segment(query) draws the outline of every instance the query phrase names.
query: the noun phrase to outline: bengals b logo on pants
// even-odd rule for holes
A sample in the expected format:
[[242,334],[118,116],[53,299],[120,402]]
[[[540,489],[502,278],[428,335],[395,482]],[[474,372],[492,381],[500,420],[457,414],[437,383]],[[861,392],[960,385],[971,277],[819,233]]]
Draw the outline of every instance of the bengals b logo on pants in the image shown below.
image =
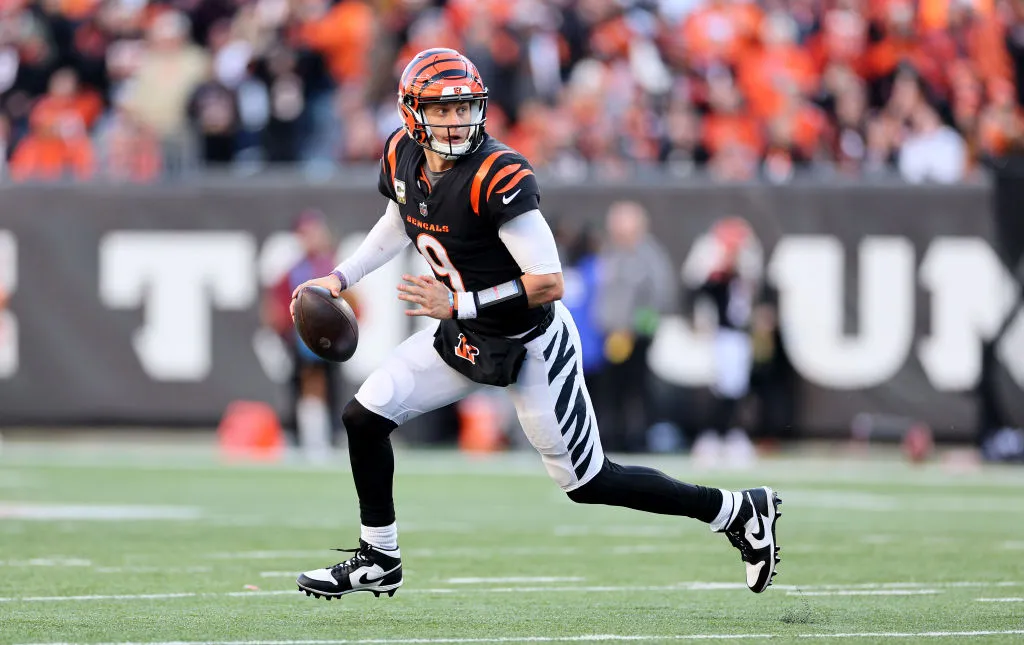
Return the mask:
[[464,334],[460,333],[458,338],[459,342],[455,350],[456,355],[466,360],[475,365],[475,358],[479,353],[479,348],[469,344]]

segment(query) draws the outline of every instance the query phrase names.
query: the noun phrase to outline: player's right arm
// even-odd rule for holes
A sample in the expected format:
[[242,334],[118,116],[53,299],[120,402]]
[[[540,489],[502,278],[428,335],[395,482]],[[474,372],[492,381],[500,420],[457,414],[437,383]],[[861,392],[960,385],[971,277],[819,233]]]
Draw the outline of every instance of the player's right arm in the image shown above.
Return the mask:
[[405,137],[405,129],[399,128],[390,135],[385,143],[385,154],[381,157],[378,191],[389,200],[385,212],[352,256],[343,261],[329,275],[308,281],[298,286],[292,293],[292,307],[300,289],[309,285],[321,286],[328,289],[337,298],[342,291],[352,286],[365,276],[392,259],[412,241],[407,236],[398,203],[406,198],[398,195],[395,180],[398,163],[398,145]]
[[386,210],[354,253],[343,261],[328,275],[307,281],[299,285],[292,293],[292,307],[299,291],[304,287],[312,285],[321,286],[328,289],[334,297],[338,297],[342,291],[352,286],[364,277],[397,256],[410,242],[405,230],[397,202],[389,200]]

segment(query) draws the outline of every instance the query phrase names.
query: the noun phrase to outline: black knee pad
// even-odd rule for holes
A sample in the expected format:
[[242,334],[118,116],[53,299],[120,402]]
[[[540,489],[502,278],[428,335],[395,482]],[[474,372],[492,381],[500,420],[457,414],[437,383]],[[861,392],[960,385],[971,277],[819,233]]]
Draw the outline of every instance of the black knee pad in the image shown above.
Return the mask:
[[603,504],[608,498],[608,494],[615,487],[616,471],[617,465],[609,461],[606,457],[598,474],[584,485],[572,491],[567,492],[567,496],[574,502],[582,504]]
[[342,413],[342,420],[347,432],[350,436],[355,433],[371,433],[380,432],[386,436],[398,425],[380,415],[369,410],[353,398],[345,407]]

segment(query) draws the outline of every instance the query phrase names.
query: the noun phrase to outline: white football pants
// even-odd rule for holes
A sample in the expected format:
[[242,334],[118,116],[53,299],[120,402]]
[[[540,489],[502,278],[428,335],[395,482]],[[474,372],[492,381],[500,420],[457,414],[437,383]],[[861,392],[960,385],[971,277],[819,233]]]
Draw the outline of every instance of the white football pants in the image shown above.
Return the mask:
[[434,349],[434,327],[417,332],[398,345],[386,361],[368,377],[355,396],[364,407],[400,425],[409,419],[459,400],[480,389],[506,390],[513,400],[521,426],[530,442],[539,453],[550,476],[565,492],[575,490],[593,478],[602,468],[604,457],[592,404],[583,380],[581,342],[573,319],[564,305],[556,301],[554,320],[542,335],[526,344],[527,354],[516,383],[506,388],[477,384],[448,366]]

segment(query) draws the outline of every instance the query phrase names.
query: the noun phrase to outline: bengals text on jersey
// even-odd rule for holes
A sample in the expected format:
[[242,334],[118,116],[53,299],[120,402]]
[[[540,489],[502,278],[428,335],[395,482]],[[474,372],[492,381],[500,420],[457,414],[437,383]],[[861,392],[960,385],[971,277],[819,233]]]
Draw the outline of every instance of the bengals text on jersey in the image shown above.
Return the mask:
[[[397,130],[388,138],[382,160],[378,187],[381,193],[398,204],[407,234],[438,278],[452,290],[465,292],[480,291],[521,277],[523,272],[498,236],[499,226],[520,215],[539,208],[539,189],[532,167],[522,155],[488,135],[473,153],[461,157],[433,186],[424,170],[425,152],[402,128]],[[460,321],[467,329],[483,334],[509,336],[526,332],[544,320],[550,305],[526,310],[515,316],[496,316],[481,310],[477,318]]]

